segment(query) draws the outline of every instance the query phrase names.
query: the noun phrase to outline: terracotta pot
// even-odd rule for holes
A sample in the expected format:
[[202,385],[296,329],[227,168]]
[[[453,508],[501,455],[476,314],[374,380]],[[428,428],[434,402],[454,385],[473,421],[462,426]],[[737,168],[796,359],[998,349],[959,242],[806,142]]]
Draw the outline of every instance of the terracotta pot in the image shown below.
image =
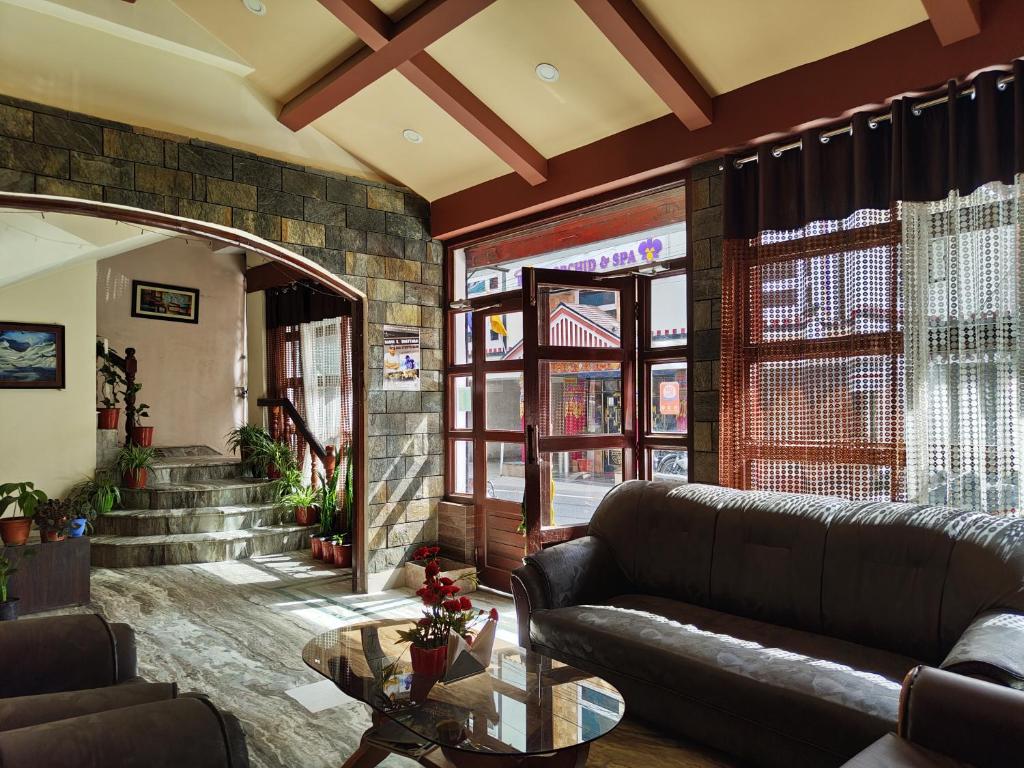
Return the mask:
[[14,620],[17,618],[19,598],[11,598],[5,602],[0,602],[0,621],[7,621]]
[[312,556],[316,559],[322,559],[322,545],[323,543],[320,537],[316,536],[312,536],[310,539],[311,550]]
[[122,483],[124,487],[131,489],[143,489],[146,485],[148,477],[148,473],[146,469],[133,469],[122,474]]
[[282,474],[278,467],[274,464],[269,464],[266,470],[266,475],[268,479],[275,480],[281,478]]
[[25,517],[12,517],[0,519],[0,537],[5,545],[18,546],[26,544],[30,535],[31,525],[31,518]]
[[321,558],[324,562],[329,564],[333,563],[333,552],[335,546],[333,542],[327,539],[322,539],[321,550]]
[[117,429],[121,410],[120,408],[100,408],[98,411],[98,429]]
[[40,541],[50,543],[64,541],[66,537],[65,532],[48,530],[46,531],[40,531]]
[[352,564],[352,548],[351,544],[334,544],[333,553],[333,561],[336,566],[346,568],[350,568]]
[[135,426],[132,430],[132,442],[137,445],[143,447],[151,447],[153,439],[154,427],[150,426]]
[[318,514],[316,509],[312,507],[295,507],[295,525],[308,526],[318,523]]
[[413,645],[410,650],[413,673],[432,679],[440,678],[444,673],[447,661],[447,645],[432,649],[425,649]]

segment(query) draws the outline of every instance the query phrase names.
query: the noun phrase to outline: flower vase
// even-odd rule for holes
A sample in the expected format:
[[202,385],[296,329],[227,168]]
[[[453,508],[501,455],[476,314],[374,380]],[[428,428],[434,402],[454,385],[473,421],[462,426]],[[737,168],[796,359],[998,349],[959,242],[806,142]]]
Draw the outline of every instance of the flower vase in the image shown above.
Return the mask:
[[413,645],[410,650],[413,673],[430,678],[440,678],[444,673],[447,662],[448,650],[447,643],[438,648],[426,649]]

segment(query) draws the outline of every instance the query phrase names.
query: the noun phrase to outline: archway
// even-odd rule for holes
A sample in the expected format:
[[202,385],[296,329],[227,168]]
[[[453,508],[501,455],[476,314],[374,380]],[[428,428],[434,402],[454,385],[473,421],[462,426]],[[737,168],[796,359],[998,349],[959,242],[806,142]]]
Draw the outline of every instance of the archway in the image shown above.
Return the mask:
[[366,509],[367,489],[366,466],[365,384],[367,375],[364,340],[367,336],[365,295],[323,267],[299,254],[239,229],[149,210],[83,199],[0,191],[0,209],[44,214],[57,213],[88,216],[168,231],[240,249],[286,267],[297,276],[311,279],[348,300],[352,307],[352,373],[353,411],[352,415],[354,488],[353,543],[353,590],[359,592],[366,591],[367,582]]

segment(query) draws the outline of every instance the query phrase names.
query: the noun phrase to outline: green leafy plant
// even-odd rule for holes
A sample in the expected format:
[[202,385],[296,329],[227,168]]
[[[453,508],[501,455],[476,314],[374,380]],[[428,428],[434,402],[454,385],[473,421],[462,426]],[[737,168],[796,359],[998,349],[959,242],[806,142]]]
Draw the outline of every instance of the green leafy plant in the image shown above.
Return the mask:
[[34,519],[41,532],[54,532],[60,534],[67,534],[71,518],[70,514],[72,510],[70,505],[64,500],[53,498],[42,502],[37,506]]
[[294,493],[303,489],[302,474],[297,465],[293,466],[281,471],[281,476],[275,482],[282,499],[286,499]]
[[[18,570],[15,566],[14,556],[8,557],[0,552],[0,603],[4,603],[8,602],[10,598],[9,591],[9,583],[10,579]],[[36,555],[38,550],[31,548],[20,548],[22,557],[31,557]]]
[[[149,405],[145,403],[135,403],[135,420],[136,426],[141,426],[142,418],[149,418]],[[136,382],[132,384],[126,393],[127,394],[137,395],[142,388],[142,384]]]
[[314,505],[317,501],[319,495],[317,490],[307,486],[299,486],[283,497],[283,501],[293,507],[309,507]]
[[120,402],[118,387],[123,387],[126,383],[122,370],[116,362],[117,353],[111,348],[104,350],[102,341],[97,338],[97,357],[102,360],[102,364],[99,368],[99,372],[103,380],[103,389],[100,403],[106,408],[117,408]]
[[348,543],[347,540],[349,536],[349,533],[346,532],[342,533],[336,534],[331,538],[332,542],[336,545],[344,545]]
[[264,427],[253,425],[244,424],[229,431],[225,437],[229,450],[233,453],[246,453],[261,443],[272,441],[271,436]]
[[271,468],[275,468],[281,475],[282,479],[293,470],[297,470],[297,462],[288,445],[278,441],[267,440],[259,443],[253,447],[248,463],[255,475],[267,476]]
[[87,522],[87,528],[91,533],[93,520],[98,516],[110,513],[120,502],[120,490],[112,478],[102,478],[98,475],[93,478],[83,480],[73,486],[68,492],[66,501],[70,504],[72,518],[85,518]]
[[20,483],[9,483],[0,485],[0,517],[2,517],[11,506],[16,506],[23,516],[32,518],[39,504],[47,500],[47,495],[41,490],[36,490],[33,482],[22,482]]
[[123,448],[118,452],[115,464],[120,473],[125,474],[140,470],[152,470],[156,452],[152,447],[147,447],[131,444]]
[[319,473],[320,483],[317,505],[319,512],[321,535],[328,536],[334,532],[336,520],[338,513],[338,490],[339,472],[333,472],[330,477],[325,477],[324,473]]

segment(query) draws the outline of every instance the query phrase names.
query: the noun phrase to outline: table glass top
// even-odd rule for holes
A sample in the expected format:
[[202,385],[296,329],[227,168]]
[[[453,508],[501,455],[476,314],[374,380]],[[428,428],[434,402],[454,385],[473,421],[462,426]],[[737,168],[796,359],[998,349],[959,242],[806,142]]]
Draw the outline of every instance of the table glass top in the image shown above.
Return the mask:
[[610,732],[621,720],[625,707],[616,688],[602,679],[539,654],[496,640],[487,671],[447,684],[412,673],[408,643],[401,642],[397,630],[411,628],[413,621],[387,621],[327,632],[314,638],[303,648],[303,660],[310,667],[335,683],[343,692],[370,705],[376,711],[408,730],[416,738],[451,749],[498,755],[543,754],[589,742]]

